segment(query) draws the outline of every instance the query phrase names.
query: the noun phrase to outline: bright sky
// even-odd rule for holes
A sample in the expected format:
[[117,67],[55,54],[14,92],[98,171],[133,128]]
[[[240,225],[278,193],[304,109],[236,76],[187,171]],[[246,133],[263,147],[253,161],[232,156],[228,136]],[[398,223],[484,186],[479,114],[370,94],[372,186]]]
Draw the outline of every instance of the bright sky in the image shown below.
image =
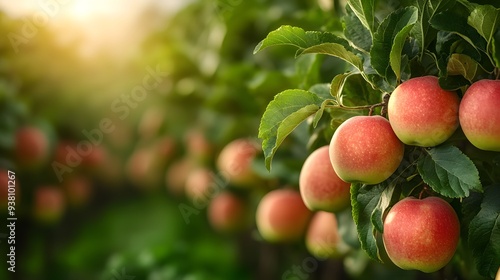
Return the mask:
[[74,37],[84,38],[84,43],[80,51],[84,55],[90,55],[97,49],[104,47],[110,48],[119,53],[131,51],[134,45],[142,36],[143,31],[148,30],[149,26],[144,26],[143,22],[139,22],[141,14],[148,9],[160,15],[167,15],[175,12],[184,4],[190,1],[180,0],[133,0],[129,1],[115,0],[0,0],[0,9],[13,17],[19,17],[39,26],[46,25],[54,26],[61,36],[61,41],[70,40]]

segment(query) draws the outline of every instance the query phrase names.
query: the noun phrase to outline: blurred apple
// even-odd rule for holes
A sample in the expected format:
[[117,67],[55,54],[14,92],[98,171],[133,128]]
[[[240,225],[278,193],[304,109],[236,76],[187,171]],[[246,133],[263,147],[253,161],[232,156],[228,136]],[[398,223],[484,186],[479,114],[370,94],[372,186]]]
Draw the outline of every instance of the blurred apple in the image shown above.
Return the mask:
[[166,186],[170,193],[177,196],[182,196],[185,192],[185,186],[186,180],[189,174],[194,167],[193,162],[188,158],[183,158],[174,162],[169,166],[165,175],[165,182]]
[[255,173],[252,168],[252,162],[260,151],[258,144],[256,142],[249,139],[240,138],[232,141],[223,148],[217,159],[217,166],[222,176],[229,180],[229,182],[236,186],[250,187],[260,183],[259,177]]
[[193,129],[188,132],[186,136],[186,143],[188,155],[193,158],[197,162],[204,164],[209,160],[212,155],[214,150],[213,146],[207,138],[203,131],[198,129]]
[[213,198],[209,204],[208,213],[208,219],[212,227],[219,232],[229,233],[233,233],[243,229],[248,225],[247,212],[247,208],[245,202],[238,196],[229,192],[222,192]]
[[198,167],[190,172],[186,180],[185,187],[186,196],[190,199],[194,201],[205,200],[209,200],[216,190],[214,190],[216,187],[214,179],[214,175],[212,171],[206,168]]
[[64,180],[63,185],[64,190],[66,194],[67,200],[69,204],[76,207],[80,207],[88,203],[92,195],[93,190],[92,189],[92,184],[90,179],[82,175],[73,175]]
[[49,150],[50,146],[49,140],[46,134],[40,129],[36,127],[30,126],[26,126],[17,130],[15,137],[15,143],[14,152],[17,163],[22,167],[30,168],[39,166],[44,163],[47,158],[49,154]]
[[305,205],[301,197],[299,192],[291,189],[276,189],[266,194],[261,200],[258,205],[256,215],[257,228],[263,239],[269,242],[295,242],[302,238],[310,219],[312,213]]
[[35,190],[34,197],[34,216],[37,221],[44,223],[53,223],[58,221],[63,215],[65,210],[66,202],[63,193],[61,189],[55,186],[40,186]]

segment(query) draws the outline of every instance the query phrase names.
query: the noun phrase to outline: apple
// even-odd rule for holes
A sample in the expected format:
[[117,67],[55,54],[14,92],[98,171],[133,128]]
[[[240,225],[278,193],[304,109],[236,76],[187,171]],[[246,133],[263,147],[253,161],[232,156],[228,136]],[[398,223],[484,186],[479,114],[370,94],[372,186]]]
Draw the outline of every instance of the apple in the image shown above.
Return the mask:
[[63,183],[63,188],[66,194],[67,200],[69,204],[76,207],[80,207],[84,205],[89,201],[92,194],[92,184],[89,178],[82,175],[74,175],[65,179]]
[[343,209],[350,205],[350,184],[341,180],[335,172],[330,161],[329,150],[329,145],[320,148],[311,153],[304,163],[301,170],[299,179],[300,193],[305,204],[311,211],[321,210],[329,212],[335,212]]
[[500,151],[500,88],[500,80],[481,80],[472,84],[466,91],[461,101],[459,109],[459,119],[462,130],[469,141],[476,147],[483,150],[492,151]]
[[500,280],[500,266],[499,268],[496,275],[495,280]]
[[341,180],[352,183],[375,184],[381,183],[388,178],[395,172],[402,160],[404,153],[404,145],[395,135],[388,120],[381,116],[355,116],[347,120],[340,125],[335,132],[330,142],[329,151],[331,163],[336,173]]
[[186,196],[192,200],[208,200],[213,193],[213,188],[215,187],[214,174],[208,169],[203,167],[199,167],[192,170],[186,179],[185,186],[185,190]]
[[253,172],[251,164],[254,159],[260,151],[259,146],[252,140],[240,138],[232,141],[222,149],[217,159],[217,167],[223,176],[231,183],[236,186],[250,186],[258,182],[258,176]]
[[34,167],[38,166],[44,162],[47,158],[49,154],[49,140],[47,136],[43,131],[36,127],[32,126],[26,126],[17,130],[15,136],[15,145],[14,149],[15,157],[17,161],[21,166],[26,167]]
[[[2,168],[0,168],[0,205],[1,209],[0,211],[7,211],[8,204],[9,200],[9,186],[12,186],[12,184],[9,184],[8,172],[9,171]],[[17,199],[18,193],[18,184],[17,180],[13,183],[15,183],[15,188],[10,188],[11,192],[16,191],[11,194],[15,195],[16,201]]]
[[214,229],[220,232],[229,233],[237,232],[242,229],[247,225],[246,206],[244,201],[236,195],[229,192],[222,192],[212,199],[209,205],[207,214],[209,222]]
[[185,137],[186,141],[187,151],[190,157],[191,157],[196,161],[202,163],[206,163],[211,158],[213,151],[213,146],[206,136],[202,130],[198,129],[193,129],[187,133]]
[[35,190],[34,199],[34,215],[36,219],[40,222],[45,223],[52,223],[57,222],[61,218],[64,213],[66,200],[65,202],[63,193],[61,189],[55,186],[40,186]]
[[307,250],[314,256],[319,259],[330,258],[339,258],[346,250],[347,246],[343,243],[338,231],[338,225],[336,216],[332,213],[322,211],[318,211],[313,216],[307,230],[305,241]]
[[185,184],[188,176],[192,169],[194,169],[194,165],[189,158],[181,158],[170,165],[167,169],[165,176],[165,182],[166,186],[170,193],[176,196],[180,196],[185,193]]
[[303,202],[299,192],[291,189],[276,189],[268,193],[262,198],[257,207],[256,216],[256,222],[257,228],[263,239],[272,242],[291,242],[298,241],[303,235],[309,222],[312,212],[307,208]]
[[392,93],[388,102],[388,117],[391,125],[395,133],[402,142],[408,145],[424,147],[432,147],[440,144],[446,141],[455,131],[459,124],[458,114],[459,106],[459,98],[455,92],[445,90],[440,87],[438,82],[438,78],[433,76],[424,76],[410,79],[400,84]]
[[396,203],[388,213],[384,221],[383,236],[383,242],[388,255],[394,264],[403,269],[408,270],[414,269],[429,273],[437,271],[446,265],[451,259],[455,252],[459,241],[460,233],[460,225],[457,215],[452,207],[444,200],[438,197],[429,197],[422,199],[407,197]]

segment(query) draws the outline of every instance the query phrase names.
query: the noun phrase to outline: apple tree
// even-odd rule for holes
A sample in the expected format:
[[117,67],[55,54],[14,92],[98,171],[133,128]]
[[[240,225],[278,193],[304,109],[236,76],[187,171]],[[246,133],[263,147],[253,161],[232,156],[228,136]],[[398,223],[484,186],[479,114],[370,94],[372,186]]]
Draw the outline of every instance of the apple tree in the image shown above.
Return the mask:
[[[457,95],[460,103],[466,93],[476,82],[497,79],[500,75],[500,10],[497,3],[477,3],[465,0],[453,1],[418,0],[384,3],[372,0],[347,0],[339,23],[329,23],[307,30],[297,26],[283,25],[268,34],[255,48],[256,57],[269,47],[284,46],[295,49],[296,60],[316,62],[298,64],[303,78],[294,88],[279,92],[268,105],[261,119],[259,131],[267,169],[271,170],[273,157],[280,154],[278,150],[299,127],[308,126],[307,150],[312,150],[329,143],[338,128],[346,121],[355,117],[380,115],[391,121],[390,111],[392,94],[401,84],[419,77],[435,76],[440,89]],[[473,94],[477,96],[491,96],[467,111],[469,116],[456,115],[457,124],[452,134],[438,143],[420,145],[404,144],[404,154],[397,169],[387,179],[375,184],[360,183],[352,179],[350,188],[352,213],[361,247],[371,259],[381,262],[390,262],[381,241],[384,231],[384,220],[388,212],[397,202],[409,197],[439,197],[449,203],[458,215],[460,226],[460,242],[449,265],[465,277],[475,270],[482,276],[494,278],[500,265],[500,154],[498,148],[477,144],[472,138],[486,132],[490,143],[500,143],[499,113],[500,88],[489,83]],[[331,83],[313,83],[320,69],[329,67],[333,63],[345,66],[343,71],[331,74]],[[476,116],[478,124],[487,124],[487,132],[471,129],[466,134],[458,124]],[[420,98],[402,104],[399,110],[408,111],[425,103],[440,103],[439,94],[434,99]],[[428,123],[435,125],[446,120],[435,119]],[[419,90],[409,87],[407,95]],[[425,138],[436,137],[432,134],[418,135]],[[383,158],[372,165],[384,165]],[[376,137],[367,131],[364,138]],[[420,122],[416,116],[408,122]],[[435,250],[439,250],[439,244],[433,244]],[[328,60],[324,57],[335,57]]]

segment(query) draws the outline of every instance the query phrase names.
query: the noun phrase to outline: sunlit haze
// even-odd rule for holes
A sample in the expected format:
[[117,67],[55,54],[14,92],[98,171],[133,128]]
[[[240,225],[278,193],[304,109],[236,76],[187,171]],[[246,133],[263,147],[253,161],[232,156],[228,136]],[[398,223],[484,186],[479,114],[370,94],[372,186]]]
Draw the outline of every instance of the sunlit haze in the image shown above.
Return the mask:
[[85,56],[90,56],[98,50],[108,50],[112,55],[119,56],[132,52],[144,35],[161,19],[179,9],[186,1],[173,0],[165,1],[154,0],[128,1],[110,0],[106,1],[94,0],[21,0],[14,1],[6,0],[0,0],[0,9],[11,16],[32,24],[36,27],[52,26],[58,32],[60,42],[78,40],[80,47],[79,52]]

